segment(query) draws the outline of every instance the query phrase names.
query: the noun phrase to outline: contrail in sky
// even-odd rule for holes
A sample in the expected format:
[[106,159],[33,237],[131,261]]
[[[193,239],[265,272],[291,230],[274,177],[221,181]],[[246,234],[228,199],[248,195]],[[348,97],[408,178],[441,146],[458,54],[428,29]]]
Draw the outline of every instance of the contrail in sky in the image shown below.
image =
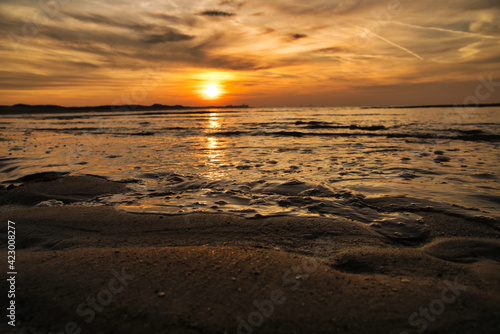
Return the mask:
[[389,40],[367,29],[365,30],[372,34],[376,37],[385,42],[404,51],[417,58],[420,60],[424,60],[425,59],[408,49]]

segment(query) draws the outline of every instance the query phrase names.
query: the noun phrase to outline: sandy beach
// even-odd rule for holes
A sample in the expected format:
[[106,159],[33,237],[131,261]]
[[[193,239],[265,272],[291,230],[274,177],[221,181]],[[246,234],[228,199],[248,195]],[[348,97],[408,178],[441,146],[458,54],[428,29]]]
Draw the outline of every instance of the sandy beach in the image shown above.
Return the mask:
[[[493,225],[437,213],[419,212],[430,233],[425,239],[409,243],[390,239],[351,220],[341,219],[286,217],[250,219],[224,214],[159,215],[126,213],[109,206],[88,207],[70,204],[98,195],[122,192],[126,185],[88,176],[77,177],[69,176],[50,180],[34,178],[15,188],[1,190],[2,205],[1,220],[16,222],[16,268],[18,272],[16,284],[16,322],[15,330],[2,321],[2,331],[17,333],[420,333],[497,333],[500,328],[500,252],[499,229]],[[60,200],[65,206],[33,207],[48,199]],[[7,229],[4,223],[1,238],[6,241]],[[2,270],[2,282],[8,279]]]

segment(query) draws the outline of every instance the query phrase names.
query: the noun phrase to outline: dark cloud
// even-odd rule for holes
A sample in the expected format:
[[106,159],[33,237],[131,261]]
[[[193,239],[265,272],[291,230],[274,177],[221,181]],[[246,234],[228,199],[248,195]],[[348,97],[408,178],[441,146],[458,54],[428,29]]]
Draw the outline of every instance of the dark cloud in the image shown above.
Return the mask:
[[38,38],[43,37],[57,41],[66,46],[75,45],[85,48],[90,45],[97,45],[116,46],[116,48],[125,48],[129,45],[134,42],[131,36],[114,32],[99,32],[98,34],[83,30],[59,27],[55,28],[46,27],[42,29],[41,28]]
[[266,64],[262,63],[260,59],[253,59],[248,57],[232,56],[223,56],[221,57],[209,57],[205,58],[205,64],[209,67],[217,68],[221,69],[236,70],[252,71],[259,70],[268,69],[273,66]]
[[159,34],[155,34],[148,36],[150,37],[145,40],[147,43],[154,43],[175,42],[192,40],[195,36],[186,35],[178,32],[172,29],[171,30],[166,32],[167,33]]
[[0,11],[0,31],[5,32],[13,32],[13,30],[21,30],[22,27],[24,23],[21,21],[15,20],[5,15]]
[[[170,27],[161,24],[149,23],[141,23],[133,21],[121,19],[112,19],[112,18],[97,14],[83,14],[66,12],[65,15],[81,22],[108,26],[109,27],[122,28],[131,30],[144,32],[151,31],[156,31],[153,40],[160,39],[160,35],[164,35],[165,41],[174,41],[189,40],[191,36],[183,34]],[[192,17],[188,19],[184,19],[176,16],[162,13],[145,13],[150,17],[156,18],[162,20],[175,24],[181,24],[189,26],[194,26],[196,23],[196,19]],[[162,31],[166,29],[169,31],[157,33],[158,31]]]
[[292,34],[291,36],[292,40],[296,40],[306,38],[308,37],[308,35],[296,33],[297,34]]
[[[52,40],[51,44],[58,43],[63,45],[65,49],[97,55],[102,60],[102,65],[108,68],[142,68],[148,63],[176,63],[191,64],[204,68],[216,68],[230,70],[259,70],[271,67],[260,58],[253,58],[246,55],[220,55],[213,51],[221,46],[226,45],[232,37],[221,33],[217,33],[203,38],[199,38],[197,43],[193,44],[194,37],[169,31],[163,34],[155,34],[149,35],[143,40],[138,40],[132,37],[126,37],[122,35],[106,34],[88,34],[83,32],[65,29],[47,31],[44,35]],[[179,42],[184,40],[188,43],[172,44],[167,42]]]
[[[115,20],[111,18],[96,14],[85,14],[71,13],[67,12],[66,15],[81,22],[90,23],[131,30],[135,33],[139,32],[144,35],[142,41],[149,44],[186,41],[193,39],[195,37],[180,32],[176,29],[164,25],[152,24],[147,24],[123,20]],[[75,39],[79,41],[92,40],[102,42],[111,45],[117,45],[123,42],[130,44],[132,37],[128,34],[124,34],[116,32],[100,32],[98,35],[83,31],[64,29],[47,29],[47,36],[60,40],[70,41]],[[170,19],[175,18],[162,14],[163,19],[168,18]]]
[[203,16],[220,17],[229,17],[234,16],[237,14],[222,11],[214,10],[208,10],[201,13],[199,14]]

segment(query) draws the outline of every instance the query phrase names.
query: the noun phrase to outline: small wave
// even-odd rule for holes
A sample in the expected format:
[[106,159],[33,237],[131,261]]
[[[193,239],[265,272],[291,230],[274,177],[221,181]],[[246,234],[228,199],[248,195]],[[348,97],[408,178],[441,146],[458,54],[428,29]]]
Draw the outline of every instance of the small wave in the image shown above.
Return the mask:
[[310,129],[346,129],[357,130],[372,131],[387,130],[388,128],[384,126],[380,125],[368,126],[361,126],[353,124],[351,125],[338,125],[330,123],[324,122],[311,121],[309,122],[297,121],[294,125],[306,125],[301,128]]
[[236,136],[251,135],[252,133],[253,132],[245,131],[222,131],[218,132],[212,132],[207,134],[207,135],[212,136],[229,136],[227,137]]
[[159,130],[165,131],[178,130],[191,130],[194,128],[178,127],[164,127]]
[[498,178],[497,175],[489,173],[482,173],[480,174],[473,174],[472,176],[476,178],[481,179],[494,180]]

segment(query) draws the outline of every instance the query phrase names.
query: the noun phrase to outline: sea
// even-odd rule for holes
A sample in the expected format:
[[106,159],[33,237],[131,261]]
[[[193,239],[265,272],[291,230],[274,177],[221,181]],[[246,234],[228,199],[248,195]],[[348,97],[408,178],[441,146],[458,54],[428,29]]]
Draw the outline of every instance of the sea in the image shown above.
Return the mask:
[[89,201],[70,205],[111,205],[120,210],[139,214],[180,215],[191,213],[221,213],[253,218],[284,216],[343,218],[355,221],[397,236],[416,235],[424,230],[418,212],[441,212],[456,216],[464,216],[488,223],[500,221],[500,107],[468,108],[331,108],[308,107],[304,108],[252,108],[109,112],[0,115],[0,183],[5,184],[20,184],[23,177],[37,173],[54,172],[75,175],[92,175],[127,184],[129,191],[121,194],[99,196]]

